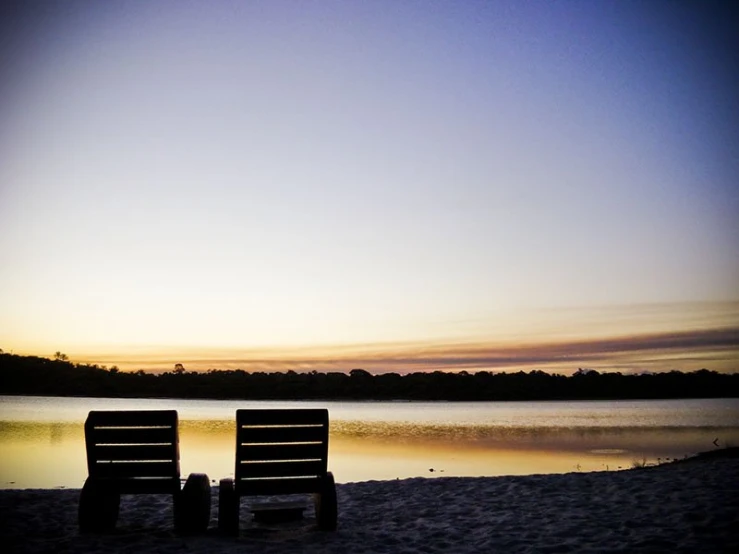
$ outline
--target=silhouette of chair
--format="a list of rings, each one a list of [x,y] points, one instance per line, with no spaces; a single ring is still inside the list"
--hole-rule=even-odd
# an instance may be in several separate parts
[[[85,424],[88,475],[80,495],[78,519],[81,532],[108,531],[114,528],[118,519],[121,494],[172,494],[174,506],[174,525],[177,532],[186,534],[206,531],[210,519],[211,489],[207,475],[194,473],[189,475],[184,487],[180,488],[178,417],[176,410],[156,410],[152,411],[90,411]]]
[[[221,479],[219,494],[219,529],[225,534],[238,535],[240,502],[241,496],[268,496],[313,493],[317,526],[323,530],[335,530],[337,525],[337,503],[335,481],[332,473],[327,471],[329,424],[328,409],[251,409],[236,411],[236,452],[235,479]]]

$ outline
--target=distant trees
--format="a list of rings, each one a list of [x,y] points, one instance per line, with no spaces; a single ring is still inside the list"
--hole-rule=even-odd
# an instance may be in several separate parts
[[[145,371],[125,372],[112,365],[109,371],[96,365],[74,364],[57,355],[51,359],[0,352],[0,394],[65,396],[201,398],[267,400],[459,400],[472,401],[683,398],[739,397],[739,373],[724,374],[704,369],[687,373],[677,371],[638,375],[630,375],[581,369],[570,376],[546,373],[539,370],[511,373],[494,373],[483,371],[472,373],[419,372],[402,375],[395,373],[374,375],[363,369],[352,369],[349,373],[335,372],[248,372],[241,370],[212,370],[202,373],[186,371],[182,364],[175,364],[174,371],[156,375]]]
[[[63,362],[69,361],[69,359],[67,355],[59,351],[56,351],[54,355],[54,360],[57,361],[65,361]]]

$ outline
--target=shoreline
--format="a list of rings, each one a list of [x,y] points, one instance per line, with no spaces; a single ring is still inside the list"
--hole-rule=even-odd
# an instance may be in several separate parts
[[[77,528],[78,489],[12,489],[0,491],[0,535],[12,553],[69,552],[135,552],[139,553],[190,552],[198,554],[245,551],[269,554],[288,552],[409,552],[698,552],[727,552],[739,546],[739,448],[718,450],[670,463],[620,471],[495,477],[445,477],[347,483],[337,485],[339,504],[339,528],[334,534],[317,531],[310,507],[304,520],[278,525],[254,524],[244,500],[241,511],[241,532],[238,538],[221,537],[217,530],[217,486],[212,489],[213,498],[210,527],[204,536],[183,537],[173,534],[171,499],[166,496],[123,496],[117,531],[106,535],[80,535]]]

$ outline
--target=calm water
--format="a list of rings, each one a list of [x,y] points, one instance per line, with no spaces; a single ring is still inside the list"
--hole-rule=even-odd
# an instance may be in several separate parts
[[[115,399],[0,396],[0,488],[81,487],[86,476],[83,423],[90,409],[177,409],[180,417],[181,473],[205,472],[214,480],[233,475],[236,409],[255,407],[328,407],[331,421],[329,464],[339,482],[428,476],[481,476],[625,469],[637,462],[677,458],[714,448],[712,442],[717,438],[720,445],[739,446],[739,399],[642,401],[512,402],[458,403],[436,402],[258,402],[166,399]]]

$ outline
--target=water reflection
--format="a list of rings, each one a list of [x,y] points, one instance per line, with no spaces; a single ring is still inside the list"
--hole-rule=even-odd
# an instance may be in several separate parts
[[[373,422],[332,420],[329,463],[339,482],[344,482],[424,476],[482,476],[625,469],[644,459],[653,462],[680,457],[713,448],[712,441],[718,437],[722,443],[739,444],[739,428],[735,427],[529,427]],[[26,488],[81,487],[87,474],[83,422],[0,421],[0,488]],[[214,480],[234,475],[235,425],[233,420],[184,420],[180,422],[181,473],[205,472]]]
[[[239,401],[180,399],[94,398],[0,396],[0,420],[11,421],[83,422],[89,410],[122,410],[173,409],[178,411],[181,420],[221,420],[233,418],[237,409],[260,408],[296,408],[317,407],[329,409],[332,421],[371,423],[385,423],[389,422],[447,426],[472,426],[476,425],[535,428],[546,427],[635,427],[702,426],[709,427],[736,426],[739,419],[739,399],[708,399],[562,402],[558,401],[516,402],[397,402]]]

